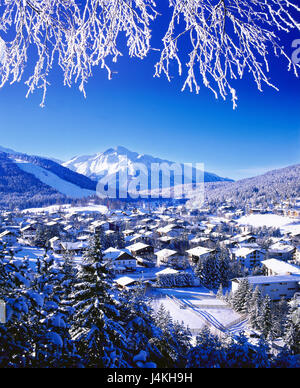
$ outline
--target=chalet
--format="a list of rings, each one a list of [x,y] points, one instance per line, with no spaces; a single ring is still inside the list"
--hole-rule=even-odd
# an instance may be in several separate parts
[[[142,243],[136,243],[127,247],[127,248],[131,253],[132,255],[136,257],[139,256],[145,256],[152,255],[154,252],[154,248],[150,245]]]
[[[52,238],[49,241],[51,249],[56,253],[56,252],[61,251],[60,240],[60,238],[56,236]]]
[[[137,262],[135,257],[133,257],[128,249],[120,249],[112,248],[113,247],[109,248],[103,252],[103,261],[110,263],[116,272],[122,272],[128,270],[132,270],[136,268]]]
[[[209,237],[194,237],[189,241],[190,245],[192,248],[196,247],[200,245],[208,248],[209,246],[212,242]]]
[[[300,232],[293,232],[295,233],[291,233],[289,237],[290,237],[290,240],[293,245],[298,246],[300,243]]]
[[[291,275],[264,276],[253,276],[247,277],[250,284],[254,290],[257,286],[259,288],[263,296],[268,295],[272,301],[279,301],[281,298],[290,299],[300,290],[300,274]],[[236,292],[240,283],[244,278],[237,278],[232,280],[232,293]]]
[[[261,250],[254,248],[243,247],[239,248],[235,248],[231,249],[232,259],[237,261],[244,267],[249,269],[261,264],[261,262],[264,258],[265,257],[265,253]]]
[[[157,279],[160,275],[164,275],[177,274],[179,273],[179,271],[172,268],[166,268],[158,272],[156,272],[156,277]]]
[[[131,245],[135,243],[142,242],[143,242],[143,235],[141,234],[133,234],[135,235],[130,235],[125,237],[125,240],[126,244],[131,244]]]
[[[88,247],[88,243],[84,242],[60,242],[60,247],[57,252],[58,253],[70,252],[71,253],[76,255],[80,255],[84,253]]]
[[[189,259],[191,263],[195,264],[199,262],[199,260],[203,260],[207,258],[210,254],[215,253],[215,250],[200,246],[193,248],[186,251],[188,255]]]
[[[109,222],[102,220],[100,221],[94,221],[90,226],[90,230],[94,233],[102,231],[106,231],[109,230]]]
[[[73,225],[70,225],[66,226],[63,230],[66,235],[75,235],[77,231],[77,230]]]
[[[6,244],[10,246],[16,244],[17,240],[16,234],[15,233],[8,230],[6,230],[0,234],[0,240],[2,244]]]
[[[184,232],[184,227],[180,225],[174,224],[170,224],[166,226],[161,228],[158,228],[156,232],[161,236],[164,236],[177,237]]]
[[[178,258],[178,252],[174,250],[167,249],[163,249],[156,252],[155,255],[157,258],[157,266],[166,266],[171,265],[173,261],[177,258]]]
[[[138,279],[126,276],[124,276],[115,280],[116,284],[117,284],[118,288],[123,289],[131,289],[138,288],[141,282],[141,279]],[[146,289],[151,286],[151,281],[147,280],[146,281],[142,281],[143,285],[146,286]]]
[[[158,240],[161,244],[163,246],[169,246],[172,242],[174,239],[174,237],[168,236],[163,236],[158,239]]]
[[[124,236],[124,237],[131,236],[135,234],[135,231],[132,229],[127,229],[122,232]]]
[[[32,240],[34,239],[36,235],[37,227],[36,225],[28,225],[26,226],[20,230],[22,239],[27,240]]]
[[[248,244],[255,243],[256,241],[256,237],[252,235],[248,234],[243,234],[245,235],[237,235],[233,237],[232,236],[232,240],[240,244]]]

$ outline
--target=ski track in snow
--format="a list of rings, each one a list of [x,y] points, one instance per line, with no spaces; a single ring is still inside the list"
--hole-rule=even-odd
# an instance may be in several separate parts
[[[247,322],[247,319],[236,324],[232,326],[226,327],[211,314],[205,310],[203,310],[184,299],[181,299],[181,302],[197,314],[201,316],[201,317],[215,328],[220,331],[224,333],[237,333],[241,331],[243,331],[244,327]]]

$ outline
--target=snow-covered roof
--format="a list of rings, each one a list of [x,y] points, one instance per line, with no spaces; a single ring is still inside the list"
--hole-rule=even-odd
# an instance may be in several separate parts
[[[75,250],[84,249],[88,247],[88,244],[84,242],[61,242],[61,246],[66,250]]]
[[[258,250],[255,248],[242,247],[242,248],[233,249],[232,251],[235,255],[237,257],[245,257],[254,252]]]
[[[166,268],[156,273],[156,276],[160,275],[173,274],[178,274],[176,273],[180,272],[172,268]]]
[[[133,244],[127,247],[128,250],[132,252],[133,250],[133,252],[144,249],[150,247],[149,245],[139,242],[134,244]]]
[[[162,237],[161,237],[158,239],[162,242],[167,242],[173,240],[174,238],[170,236],[164,236]]]
[[[163,257],[165,258],[170,257],[178,253],[176,252],[178,251],[167,249],[162,249],[162,250],[155,252],[155,255],[159,257]]]
[[[104,260],[116,260],[120,257],[125,253],[129,255],[131,255],[130,251],[127,249],[118,249],[111,247],[103,251],[104,256],[103,257]]]
[[[288,253],[294,250],[295,249],[294,246],[278,242],[270,246],[269,251],[270,253],[274,252],[281,253]]]
[[[122,286],[127,286],[137,281],[137,279],[132,278],[125,276],[123,277],[122,277],[116,280],[116,283]]]
[[[8,235],[16,235],[14,233],[8,230],[5,231],[0,234],[0,238],[2,238]]]
[[[300,274],[295,274],[291,275],[285,275],[265,276],[253,276],[247,277],[248,280],[250,284],[260,284],[277,283],[286,282],[284,283],[291,282],[300,282]],[[238,281],[238,282],[246,278],[236,278],[238,279],[233,279],[233,281]]]
[[[277,274],[281,274],[283,275],[289,273],[296,274],[300,274],[300,267],[285,262],[277,259],[267,259],[269,260],[265,260],[261,263],[269,269],[277,273]]]
[[[187,252],[188,254],[194,256],[199,256],[210,253],[214,251],[215,250],[207,248],[205,247],[200,246],[187,250]]]

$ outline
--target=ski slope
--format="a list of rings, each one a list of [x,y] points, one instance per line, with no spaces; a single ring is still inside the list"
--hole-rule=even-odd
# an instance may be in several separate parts
[[[95,192],[87,189],[84,189],[60,178],[53,173],[41,167],[28,162],[19,161],[15,164],[22,170],[35,176],[39,180],[43,183],[53,188],[59,192],[71,198],[77,199],[95,195]]]

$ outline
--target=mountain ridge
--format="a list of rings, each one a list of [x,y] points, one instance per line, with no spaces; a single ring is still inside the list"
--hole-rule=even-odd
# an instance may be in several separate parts
[[[96,153],[91,155],[81,155],[75,156],[68,161],[63,163],[62,165],[76,172],[87,176],[92,179],[97,180],[105,176],[110,176],[127,168],[130,177],[135,176],[135,171],[134,164],[142,163],[150,172],[151,164],[158,163],[162,164],[165,163],[169,166],[175,164],[175,162],[165,159],[163,159],[146,154],[141,154],[137,152],[128,150],[128,149],[122,146],[116,146],[118,147],[108,149],[103,152]],[[229,178],[224,178],[212,173],[204,171],[204,180],[208,182],[223,181],[233,181]],[[177,164],[183,167],[183,163],[176,163]]]

